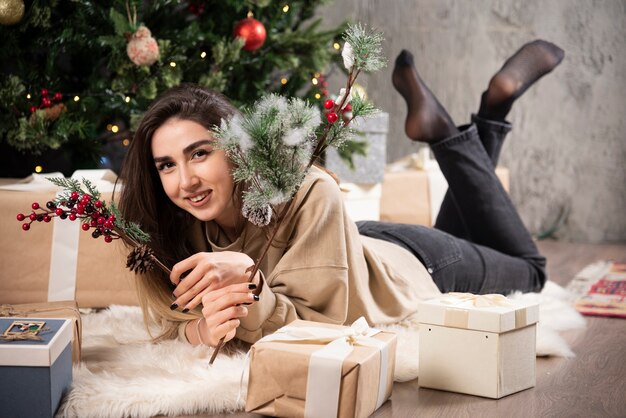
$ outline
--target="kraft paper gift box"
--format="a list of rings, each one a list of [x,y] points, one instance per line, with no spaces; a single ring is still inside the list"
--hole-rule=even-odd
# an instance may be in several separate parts
[[[383,179],[380,209],[380,221],[413,224],[429,226],[434,225],[440,207],[448,187],[447,183],[437,163],[422,152],[418,154],[413,154],[388,166]],[[509,191],[509,174],[508,169],[501,167],[496,167],[496,174],[502,183],[505,190]]]
[[[81,308],[93,308],[106,307],[112,304],[138,305],[134,283],[135,277],[125,266],[128,252],[120,240],[115,240],[111,243],[105,243],[102,237],[95,239],[91,236],[91,231],[81,231],[79,220],[73,221],[54,218],[51,223],[33,222],[29,231],[22,231],[22,222],[16,221],[16,215],[21,212],[27,216],[32,212],[31,204],[37,201],[44,208],[47,201],[53,200],[59,189],[43,177],[60,177],[60,173],[46,175],[34,175],[30,181],[9,185],[6,179],[0,187],[0,212],[4,215],[0,219],[0,303],[18,304],[65,300],[76,300]],[[77,179],[90,178],[102,194],[102,200],[110,201],[115,174],[107,170],[81,170],[72,176]]]
[[[347,327],[297,320],[255,343],[251,348],[246,411],[277,417],[368,417],[391,396],[397,339],[393,332],[373,330],[364,319],[360,318],[351,327]]]
[[[0,410],[0,414],[17,418],[46,417],[53,417],[64,394],[68,392],[72,381],[72,351],[70,342],[72,337],[72,321],[60,319],[38,318],[0,318],[0,333],[4,333],[15,321],[23,321],[29,323],[36,321],[45,321],[44,330],[38,334],[42,341],[25,340],[21,341],[7,341],[0,338]]]
[[[492,398],[499,398],[535,386],[536,346],[536,326],[539,314],[539,304],[507,299],[501,295],[474,295],[466,293],[451,293],[439,298],[423,302],[418,305],[419,335],[419,386]]]
[[[72,321],[72,359],[75,364],[80,363],[81,356],[82,334],[82,320],[76,301],[63,301],[40,303],[12,305],[0,305],[0,317],[23,317],[27,318],[36,317],[41,317],[61,319],[66,319]]]

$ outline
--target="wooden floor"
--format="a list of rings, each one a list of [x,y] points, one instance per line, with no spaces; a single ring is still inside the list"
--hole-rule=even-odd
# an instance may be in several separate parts
[[[577,356],[571,359],[559,358],[537,358],[537,383],[536,387],[496,400],[427,389],[418,387],[417,380],[395,384],[391,398],[372,416],[377,418],[426,417],[626,417],[626,319],[588,317],[587,329],[564,334]],[[564,286],[583,267],[596,260],[607,259],[626,261],[626,245],[591,245],[543,241],[539,243],[542,253],[547,257],[550,279]],[[257,417],[259,415],[240,413],[228,417]],[[212,415],[198,415],[206,418]]]

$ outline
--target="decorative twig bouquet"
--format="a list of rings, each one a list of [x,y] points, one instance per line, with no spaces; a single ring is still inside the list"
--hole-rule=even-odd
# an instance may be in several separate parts
[[[37,201],[31,204],[32,212],[27,216],[21,213],[17,214],[17,220],[21,222],[28,220],[22,224],[22,229],[27,232],[33,222],[49,222],[55,217],[72,221],[78,220],[82,222],[81,228],[85,231],[91,231],[92,237],[97,239],[102,236],[105,242],[109,243],[116,239],[121,239],[134,248],[127,258],[127,267],[132,271],[144,273],[156,265],[169,274],[171,270],[157,259],[147,244],[150,238],[137,224],[125,221],[113,201],[108,204],[101,199],[101,194],[89,180],[83,179],[82,184],[75,179],[57,178],[49,178],[47,179],[64,190],[53,200],[47,202],[44,209]]]

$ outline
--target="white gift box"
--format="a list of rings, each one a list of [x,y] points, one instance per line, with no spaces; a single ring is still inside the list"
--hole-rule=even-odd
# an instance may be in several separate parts
[[[15,417],[53,417],[64,395],[69,392],[72,380],[72,347],[71,342],[73,330],[72,321],[63,319],[0,317],[0,333],[5,334],[16,329],[15,322],[30,324],[43,321],[43,330],[37,335],[42,339],[38,341],[28,340],[8,341],[0,338],[0,411],[0,415]]]
[[[501,295],[474,295],[466,293],[451,293],[439,298],[419,303],[418,316],[420,325],[419,368],[419,386],[498,399],[505,396],[535,386],[536,378],[536,326],[539,314],[539,304],[507,299]]]
[[[353,221],[368,220],[378,221],[380,218],[380,205],[382,190],[382,183],[372,184],[341,183],[340,188],[342,192],[343,199],[346,210]]]

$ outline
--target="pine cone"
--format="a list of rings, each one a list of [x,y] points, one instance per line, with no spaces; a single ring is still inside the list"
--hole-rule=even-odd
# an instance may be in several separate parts
[[[272,209],[270,205],[266,205],[259,207],[251,207],[245,204],[244,204],[242,208],[242,215],[246,218],[252,223],[257,226],[261,227],[266,226],[270,223],[273,213]]]
[[[154,263],[152,259],[153,252],[148,246],[144,245],[139,245],[132,250],[129,254],[127,260],[126,267],[135,272],[139,274],[143,274],[150,270],[154,267]]]

